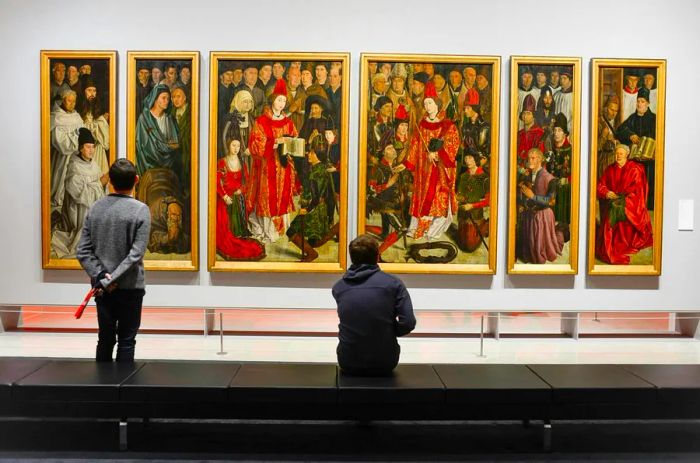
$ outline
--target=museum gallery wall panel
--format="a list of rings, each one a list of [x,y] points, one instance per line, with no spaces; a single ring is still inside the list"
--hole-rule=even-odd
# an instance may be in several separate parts
[[[42,266],[48,269],[73,269],[80,268],[76,255],[79,238],[86,214],[92,204],[109,193],[107,172],[111,163],[117,158],[116,127],[117,74],[116,69],[117,51],[41,51],[40,63],[41,129],[41,172]]]
[[[498,176],[500,57],[484,56],[408,55],[363,54],[361,58],[359,175],[358,192],[358,233],[370,233],[379,239],[382,268],[389,272],[412,273],[458,273],[493,274],[496,270]]]
[[[11,72],[0,76],[7,92],[0,120],[6,153],[0,188],[7,199],[2,206],[3,216],[13,218],[9,225],[0,229],[5,259],[12,266],[0,283],[3,303],[77,303],[85,293],[85,275],[79,271],[40,270],[43,252],[37,244],[42,236],[40,143],[41,119],[39,50],[118,50],[117,71],[121,78],[117,91],[117,111],[109,120],[115,124],[119,157],[127,154],[127,50],[198,50],[202,55],[202,75],[210,75],[209,53],[213,50],[266,51],[293,50],[350,51],[350,89],[360,89],[360,55],[363,51],[405,53],[502,56],[504,73],[508,73],[510,56],[582,56],[581,121],[586,129],[593,116],[589,61],[596,57],[664,58],[668,61],[666,118],[664,151],[674,155],[665,157],[664,173],[674,179],[663,186],[663,275],[635,279],[584,274],[540,276],[507,274],[507,216],[508,168],[499,170],[500,201],[497,240],[496,275],[403,275],[417,307],[453,309],[623,309],[696,308],[696,300],[684,289],[694,284],[692,271],[700,257],[694,232],[676,231],[678,200],[696,199],[698,192],[694,173],[700,169],[700,159],[689,154],[694,151],[692,136],[699,128],[693,105],[688,103],[687,77],[700,73],[700,64],[691,57],[699,50],[693,18],[697,17],[699,5],[683,0],[661,8],[651,0],[636,1],[634,16],[648,18],[657,34],[645,34],[635,27],[619,27],[630,15],[629,6],[599,1],[568,5],[566,15],[567,40],[536,40],[523,32],[523,25],[541,22],[541,10],[522,8],[518,1],[480,5],[480,16],[489,20],[464,22],[469,7],[461,2],[449,2],[437,25],[429,21],[422,26],[416,23],[416,5],[398,9],[388,4],[361,1],[349,6],[340,2],[309,2],[306,8],[285,10],[285,20],[268,25],[267,20],[281,14],[277,5],[258,4],[255,20],[232,21],[233,6],[192,7],[190,2],[173,0],[167,9],[129,1],[104,5],[94,19],[98,32],[88,38],[67,28],[56,27],[56,17],[79,17],[90,4],[80,1],[57,5],[46,3],[42,7],[8,0],[0,37],[8,45],[4,62],[9,69],[22,70],[23,77]],[[302,300],[307,307],[333,308],[333,301],[328,289],[337,275],[264,274],[207,272],[208,258],[199,253],[199,272],[149,272],[148,304],[171,306],[201,306],[296,307]],[[358,170],[354,157],[359,151],[359,99],[351,95],[349,107],[348,170],[348,196],[357,196]],[[187,17],[189,33],[153,33],[146,20],[157,16],[161,24],[179,25]],[[209,169],[200,169],[199,206],[205,207],[209,186]],[[203,100],[200,125],[209,128],[208,85],[200,85]],[[580,201],[580,231],[589,223],[590,201]],[[207,246],[208,226],[200,212],[198,246]],[[352,200],[348,207],[348,230],[357,231],[357,209]],[[580,240],[578,261],[588,263],[585,240]],[[581,178],[590,179],[588,155],[581,162]],[[582,149],[590,153],[589,130],[581,131]],[[499,153],[509,153],[509,137],[499,137]],[[209,153],[208,137],[199,137],[198,153]],[[508,130],[509,111],[501,111],[500,131]],[[508,81],[502,80],[500,97],[509,102]],[[590,27],[611,33],[593,34]],[[579,192],[590,190],[582,183]]]

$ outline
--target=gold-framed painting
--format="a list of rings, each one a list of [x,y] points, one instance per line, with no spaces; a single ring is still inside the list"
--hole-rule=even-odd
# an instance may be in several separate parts
[[[346,266],[348,188],[347,188],[348,142],[349,53],[253,52],[210,52],[210,109],[208,211],[208,268],[213,271],[293,272],[342,272]]]
[[[577,274],[578,268],[580,162],[581,58],[572,57],[511,56],[511,74],[508,236],[508,274]]]
[[[136,198],[148,205],[151,213],[151,234],[144,259],[145,269],[169,271],[196,271],[199,267],[198,237],[199,225],[198,193],[199,149],[199,51],[129,51],[127,55],[127,158],[136,164],[139,181],[136,188]]]
[[[380,260],[383,270],[397,273],[494,274],[496,270],[500,63],[500,56],[484,56],[403,54],[366,54],[361,55],[360,125],[358,185],[358,234],[370,233],[380,240]]]
[[[663,209],[666,59],[593,59],[591,64],[592,72],[591,89],[592,93],[590,190],[589,195],[588,271],[592,275],[661,275]]]
[[[89,207],[108,193],[108,170],[117,153],[116,141],[117,51],[93,51],[42,50],[40,54],[41,148],[42,268],[47,269],[81,269],[75,255],[84,220]]]

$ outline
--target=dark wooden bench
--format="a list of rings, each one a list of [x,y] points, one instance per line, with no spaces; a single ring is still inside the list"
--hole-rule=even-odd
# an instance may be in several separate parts
[[[266,419],[287,420],[356,420],[360,422],[379,420],[520,420],[526,423],[535,420],[543,422],[543,443],[546,450],[551,446],[551,420],[612,419],[700,419],[700,365],[511,365],[477,364],[399,365],[392,377],[352,377],[341,374],[335,365],[325,364],[156,361],[139,361],[128,365],[95,363],[91,360],[0,358],[0,416],[19,417],[89,417],[119,420],[120,449],[127,446],[127,419],[174,418]]]

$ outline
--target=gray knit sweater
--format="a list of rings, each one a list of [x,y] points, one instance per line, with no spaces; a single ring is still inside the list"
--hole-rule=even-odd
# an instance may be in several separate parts
[[[116,282],[119,289],[141,289],[145,288],[143,259],[149,239],[151,220],[149,208],[143,203],[129,196],[112,194],[97,201],[88,212],[85,219],[76,255],[81,265],[91,278],[96,278],[103,271],[112,275],[111,281],[105,278],[100,281],[104,287]]]

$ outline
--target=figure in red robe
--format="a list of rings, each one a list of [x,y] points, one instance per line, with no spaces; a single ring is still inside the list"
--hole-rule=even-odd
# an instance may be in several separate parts
[[[652,226],[647,208],[648,185],[644,167],[634,161],[628,161],[630,150],[626,145],[618,144],[615,151],[615,163],[607,167],[597,183],[597,198],[599,199],[601,219],[596,231],[596,257],[609,264],[629,264],[631,255],[653,245]]]
[[[270,98],[270,106],[265,107],[262,114],[257,120],[249,139],[249,149],[253,157],[251,177],[251,186],[247,199],[247,206],[249,213],[249,226],[253,237],[263,242],[274,242],[284,235],[290,224],[290,214],[294,209],[293,195],[298,193],[299,186],[293,161],[289,155],[279,155],[277,149],[285,137],[297,137],[297,131],[292,121],[283,111],[287,101],[285,80],[279,79]]]
[[[239,140],[233,139],[230,143],[225,157],[220,159],[217,164],[216,181],[217,200],[216,223],[216,244],[217,252],[227,260],[249,260],[254,261],[262,259],[265,255],[264,247],[256,240],[248,238],[246,210],[244,188],[244,178],[248,177],[246,165],[241,162],[239,155],[241,146]]]
[[[523,101],[523,106],[520,117],[523,123],[524,127],[518,131],[517,140],[518,166],[523,169],[527,166],[528,153],[531,148],[538,148],[543,151],[542,140],[545,131],[535,123],[535,117],[536,103],[534,97],[528,94]]]
[[[429,239],[435,239],[446,232],[452,222],[453,215],[457,210],[455,190],[457,169],[456,164],[456,156],[460,146],[460,138],[456,126],[441,110],[441,101],[432,82],[427,82],[423,99],[425,113],[413,135],[407,156],[403,164],[413,173],[414,181],[412,198],[410,208],[411,221],[407,235],[415,239],[425,236]]]

